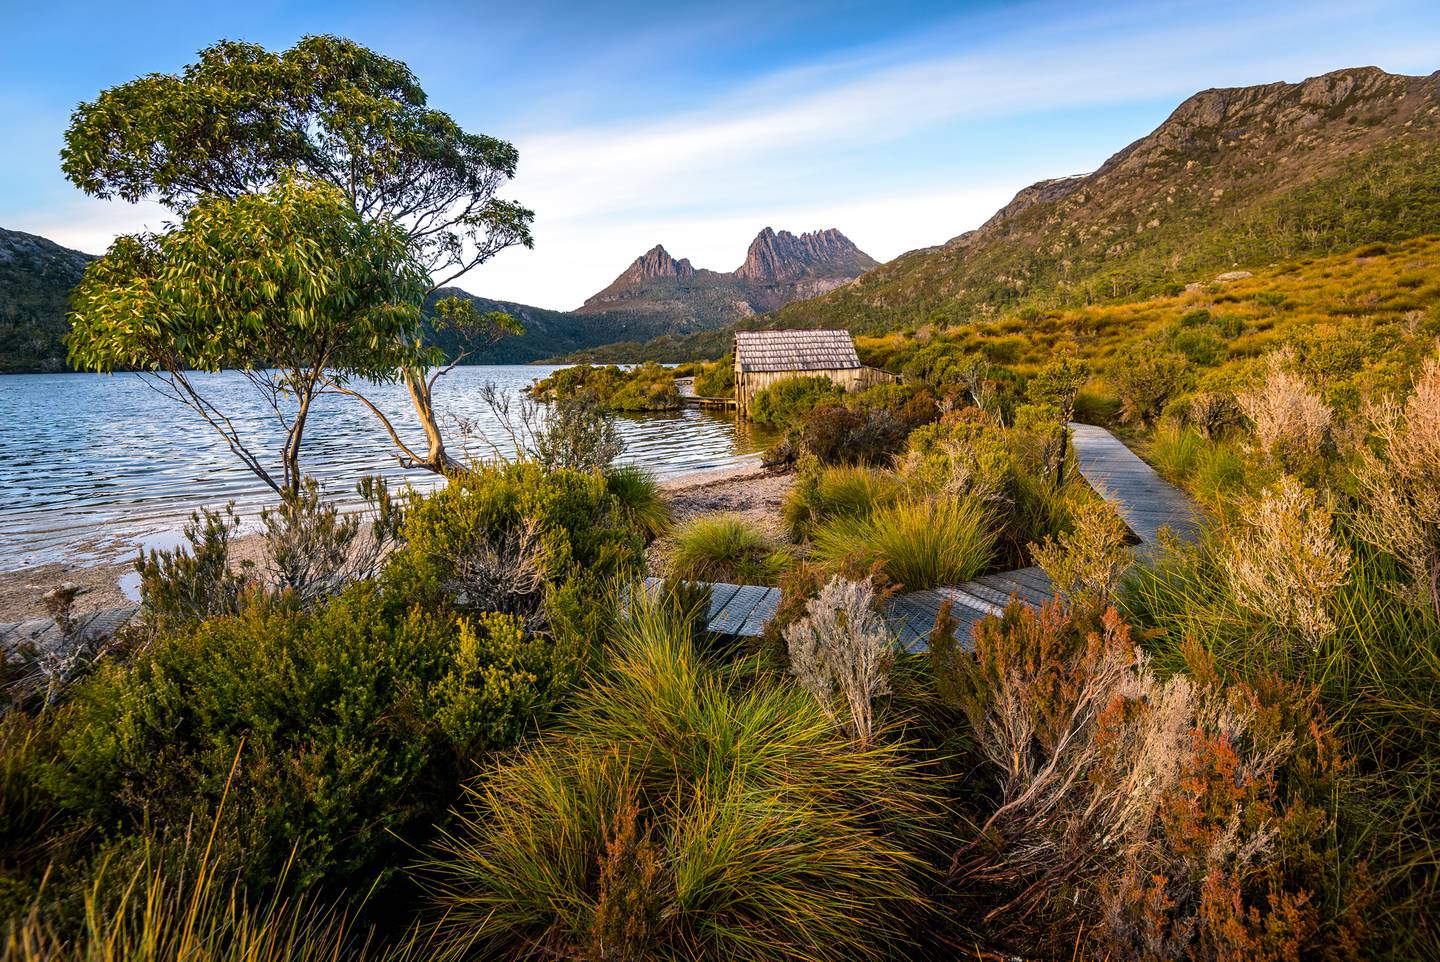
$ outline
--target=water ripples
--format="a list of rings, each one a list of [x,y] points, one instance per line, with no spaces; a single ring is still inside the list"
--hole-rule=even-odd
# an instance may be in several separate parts
[[[100,563],[131,555],[137,546],[168,542],[193,510],[234,502],[240,515],[249,518],[275,498],[198,416],[152,389],[137,375],[0,375],[0,570],[58,561]],[[348,398],[325,397],[311,411],[301,463],[334,497],[349,498],[358,477],[375,473],[431,488],[439,481],[427,472],[401,470],[375,418]],[[622,460],[636,462],[663,478],[752,460],[759,447],[725,414],[689,408],[679,413],[620,418],[618,425],[627,447]],[[487,382],[512,395],[553,369],[532,365],[458,368],[436,385],[436,407],[450,428],[463,419],[505,451],[509,441],[480,395]],[[200,391],[218,398],[240,432],[274,464],[284,436],[260,397],[239,373],[195,376]],[[367,392],[405,434],[420,436],[402,386],[378,385]],[[478,439],[472,442],[473,454],[490,455],[490,446]]]

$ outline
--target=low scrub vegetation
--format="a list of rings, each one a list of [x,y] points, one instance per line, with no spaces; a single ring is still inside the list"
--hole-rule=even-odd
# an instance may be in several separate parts
[[[576,397],[587,397],[607,410],[625,412],[662,411],[679,409],[680,402],[673,369],[652,362],[626,368],[615,365],[595,366],[584,364],[561,369],[538,381],[531,388],[532,397],[542,400],[563,400]]]
[[[1132,305],[1103,305],[871,343],[909,380],[844,397],[819,386],[775,392],[780,424],[795,416],[773,458],[797,468],[781,517],[790,541],[732,514],[673,520],[653,478],[614,463],[596,393],[609,374],[558,374],[573,410],[514,464],[473,464],[428,497],[371,488],[371,524],[349,522],[306,485],[269,519],[269,556],[259,565],[231,563],[235,520],[221,511],[196,518],[188,550],[140,560],[149,627],[59,662],[6,663],[5,715],[0,720],[0,893],[9,955],[18,959],[375,957],[637,959],[1099,958],[1212,962],[1429,958],[1440,952],[1433,916],[1440,831],[1440,745],[1437,741],[1440,373],[1424,279],[1389,293],[1385,273],[1421,274],[1436,245],[1419,240],[1294,268],[1362,288],[1334,309],[1286,270]],[[1136,556],[1120,517],[1078,476],[1067,423],[1100,414],[1210,514],[1200,536]],[[1057,597],[1037,609],[1016,602],[957,638],[957,612],[943,610],[921,654],[902,651],[888,617],[900,594],[1032,564],[1050,573]],[[702,621],[712,595],[700,581],[782,586],[779,608],[759,643],[711,635]],[[647,548],[670,579],[654,594],[639,589]]]
[[[785,546],[739,516],[729,515],[712,515],[696,518],[674,530],[667,557],[671,576],[685,580],[758,585],[773,584],[793,561]]]

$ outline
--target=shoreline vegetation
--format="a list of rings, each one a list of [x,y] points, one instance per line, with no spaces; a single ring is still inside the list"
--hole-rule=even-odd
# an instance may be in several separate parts
[[[231,450],[278,493],[256,557],[227,512],[198,514],[181,549],[150,552],[140,564],[143,616],[108,640],[76,637],[73,591],[47,598],[62,644],[7,653],[0,699],[0,909],[6,958],[29,962],[105,959],[634,960],[1134,959],[1138,962],[1399,962],[1440,956],[1440,724],[1440,237],[1358,238],[1352,249],[1173,283],[1145,274],[1098,303],[1089,281],[1012,305],[871,331],[861,350],[898,380],[847,394],[818,377],[780,380],[752,404],[776,434],[759,469],[670,482],[623,463],[615,411],[678,403],[674,369],[568,368],[502,414],[517,460],[456,461],[434,422],[430,390],[448,368],[415,334],[425,276],[528,240],[531,211],[493,195],[515,173],[516,151],[431,109],[406,66],[336,37],[308,37],[286,52],[221,43],[179,77],[145,76],[78,108],[63,156],[67,175],[90,193],[160,198],[185,214],[162,235],[123,238],[86,271],[71,351],[99,368],[139,355],[222,435],[235,429],[186,383],[178,354],[245,371],[296,404],[279,464]],[[305,399],[347,386],[316,355],[405,384],[428,436],[423,452],[407,450],[383,415],[374,426],[446,485],[423,495],[356,478],[366,517],[343,516],[303,468]],[[1146,531],[1144,547],[1078,468],[1072,425],[1105,424],[1210,513],[1193,540]],[[920,648],[901,646],[881,611],[914,591],[952,599],[978,575],[1039,566],[1054,592],[1038,607],[998,596],[965,636],[947,599]],[[1158,220],[1124,240],[1081,224],[1085,249],[1158,265],[1189,227]],[[709,631],[714,581],[776,602],[760,638]],[[1225,199],[1243,219],[1208,237],[1266,251],[1311,223],[1250,218],[1257,193]],[[1343,124],[1350,93],[1277,84],[1253,95],[1333,108],[1301,118]],[[454,211],[457,190],[467,211],[440,240],[412,233],[385,203]],[[1186,496],[1161,484],[1127,510],[1137,527],[1188,512]],[[1322,240],[1381,230],[1344,196]],[[325,174],[358,165],[377,194],[353,205]],[[1414,202],[1387,194],[1372,216],[1420,223],[1432,189]],[[453,323],[499,337],[513,325],[454,305]],[[786,315],[853,303],[869,274]],[[216,168],[254,175],[238,192],[197,189]],[[274,350],[291,352],[279,381],[255,367]],[[1359,71],[1343,89],[1395,86],[1377,71]],[[1189,141],[1170,139],[1151,159],[1183,159]],[[894,318],[923,306],[897,296],[877,316]],[[725,364],[686,372],[721,390]],[[1369,143],[1384,120],[1347,126]]]

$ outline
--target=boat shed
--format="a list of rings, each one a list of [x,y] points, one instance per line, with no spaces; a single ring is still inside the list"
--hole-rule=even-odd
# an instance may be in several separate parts
[[[777,382],[796,377],[824,376],[848,391],[862,390],[876,384],[895,382],[896,376],[861,364],[850,333],[844,330],[766,330],[762,331],[738,331],[735,336],[735,396],[737,411],[741,417],[748,417],[748,411],[755,394]]]

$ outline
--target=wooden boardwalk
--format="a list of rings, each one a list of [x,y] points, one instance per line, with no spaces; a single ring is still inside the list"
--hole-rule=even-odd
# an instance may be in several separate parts
[[[1154,558],[1161,546],[1160,531],[1167,528],[1181,540],[1194,540],[1204,519],[1199,508],[1184,492],[1168,482],[1106,429],[1092,425],[1072,424],[1072,440],[1080,472],[1091,486],[1115,507],[1118,514],[1141,542],[1135,552],[1142,558]]]
[[[26,646],[32,646],[39,653],[56,653],[66,644],[67,636],[55,621],[47,616],[14,623],[0,623],[0,654]],[[139,606],[131,605],[82,614],[75,617],[72,638],[87,641],[97,641],[111,636],[138,614]]]
[[[1135,554],[1150,559],[1160,550],[1160,531],[1167,528],[1181,539],[1194,539],[1203,517],[1191,498],[1163,479],[1105,428],[1074,423],[1071,436],[1081,474],[1116,510],[1140,541]],[[906,651],[923,651],[943,601],[950,601],[957,624],[956,636],[968,644],[973,628],[988,615],[999,613],[1012,597],[1037,607],[1055,594],[1048,576],[1036,566],[979,577],[965,583],[894,596],[885,603],[883,615]],[[759,637],[779,606],[779,588],[713,583],[707,622],[710,631],[736,637]],[[63,640],[63,635],[49,618],[0,625],[0,652],[27,642],[44,651]],[[136,605],[98,612],[78,618],[79,629],[92,638],[112,634],[138,613]],[[659,584],[659,579],[646,579],[647,588]]]
[[[1166,529],[1185,541],[1196,537],[1203,517],[1190,497],[1168,482],[1104,428],[1073,423],[1072,439],[1081,476],[1112,504],[1139,541],[1136,557],[1151,558],[1160,550],[1162,529]],[[956,637],[968,646],[974,627],[988,615],[999,614],[1012,598],[1037,607],[1055,595],[1049,576],[1036,566],[982,576],[965,583],[894,596],[884,604],[882,613],[904,650],[922,652],[944,601],[951,601],[951,613],[957,620]],[[780,589],[714,583],[708,621],[711,631],[738,637],[758,637],[780,604]],[[659,579],[647,579],[647,587],[659,584]]]

